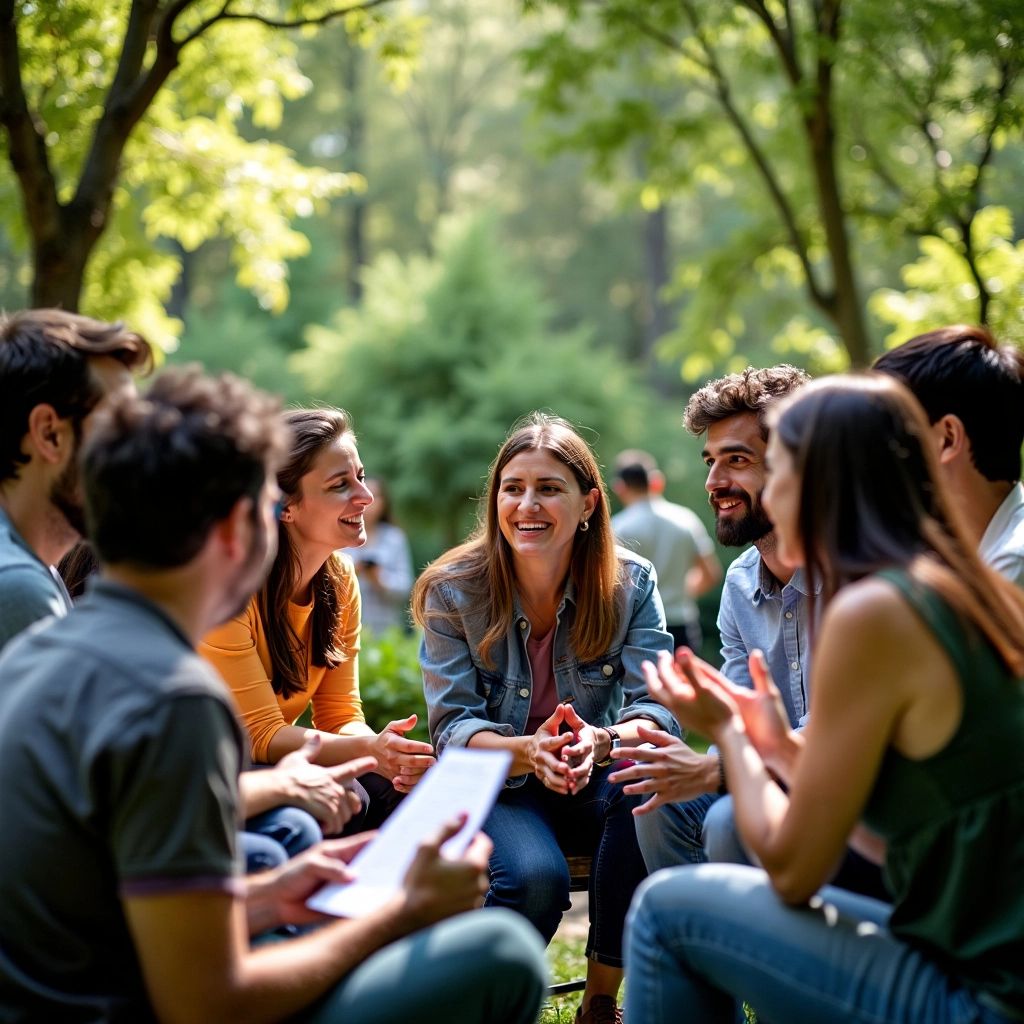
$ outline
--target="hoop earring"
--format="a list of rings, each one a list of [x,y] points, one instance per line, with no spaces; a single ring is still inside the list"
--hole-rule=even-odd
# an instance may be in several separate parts
[[[590,529],[588,520],[585,519],[580,522],[579,528],[579,532],[586,532]]]

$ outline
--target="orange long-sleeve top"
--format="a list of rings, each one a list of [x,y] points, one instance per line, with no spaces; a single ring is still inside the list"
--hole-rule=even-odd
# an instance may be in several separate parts
[[[307,689],[286,699],[274,691],[271,682],[272,667],[264,626],[254,597],[242,613],[209,633],[199,646],[200,653],[218,670],[229,686],[240,717],[249,737],[253,762],[269,763],[269,746],[274,735],[283,727],[294,723],[312,702],[312,727],[321,731],[345,735],[364,735],[372,732],[365,723],[358,683],[358,662],[360,623],[360,601],[359,588],[353,564],[347,556],[336,556],[341,563],[343,579],[340,604],[342,620],[337,637],[343,660],[333,669],[312,665],[309,653],[312,604],[289,603],[288,616],[296,635],[307,649]]]

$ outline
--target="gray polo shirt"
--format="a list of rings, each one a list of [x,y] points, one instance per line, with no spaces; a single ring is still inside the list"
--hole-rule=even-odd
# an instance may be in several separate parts
[[[154,1019],[122,907],[123,898],[172,891],[234,891],[236,873],[237,781],[242,753],[241,736],[223,684],[159,608],[127,589],[101,580],[64,621],[46,623],[9,643],[0,662],[0,1021],[148,1021]]]
[[[19,534],[4,511],[0,508],[0,650],[14,637],[39,620],[51,616],[63,617],[71,610],[71,600],[63,582],[53,569],[42,562]]]

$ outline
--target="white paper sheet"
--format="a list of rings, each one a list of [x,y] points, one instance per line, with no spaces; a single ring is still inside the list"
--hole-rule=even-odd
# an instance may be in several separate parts
[[[468,816],[464,827],[442,846],[442,854],[453,859],[461,856],[488,815],[507,776],[512,760],[510,752],[474,750],[449,747],[387,820],[376,838],[359,853],[350,865],[356,879],[347,885],[328,884],[311,897],[307,904],[313,910],[344,917],[360,917],[381,906],[397,893],[421,841],[436,833],[440,827],[463,812]]]

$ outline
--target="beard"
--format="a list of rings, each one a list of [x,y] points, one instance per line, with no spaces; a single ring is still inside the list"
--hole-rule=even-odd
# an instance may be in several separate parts
[[[49,498],[51,505],[58,510],[72,530],[81,538],[86,534],[85,512],[76,450],[73,457],[51,486]]]
[[[743,502],[747,510],[745,516],[726,519],[719,518],[716,508],[715,528],[717,540],[725,547],[740,547],[760,540],[773,530],[773,524],[768,517],[758,495],[752,498],[743,491],[730,490],[716,493],[712,498],[735,498]]]
[[[240,566],[234,579],[225,594],[224,605],[229,610],[219,621],[224,622],[241,614],[246,608],[253,595],[263,584],[277,555],[277,528],[270,531],[264,529],[262,519],[257,510],[255,517],[255,524],[253,540],[245,562]]]

